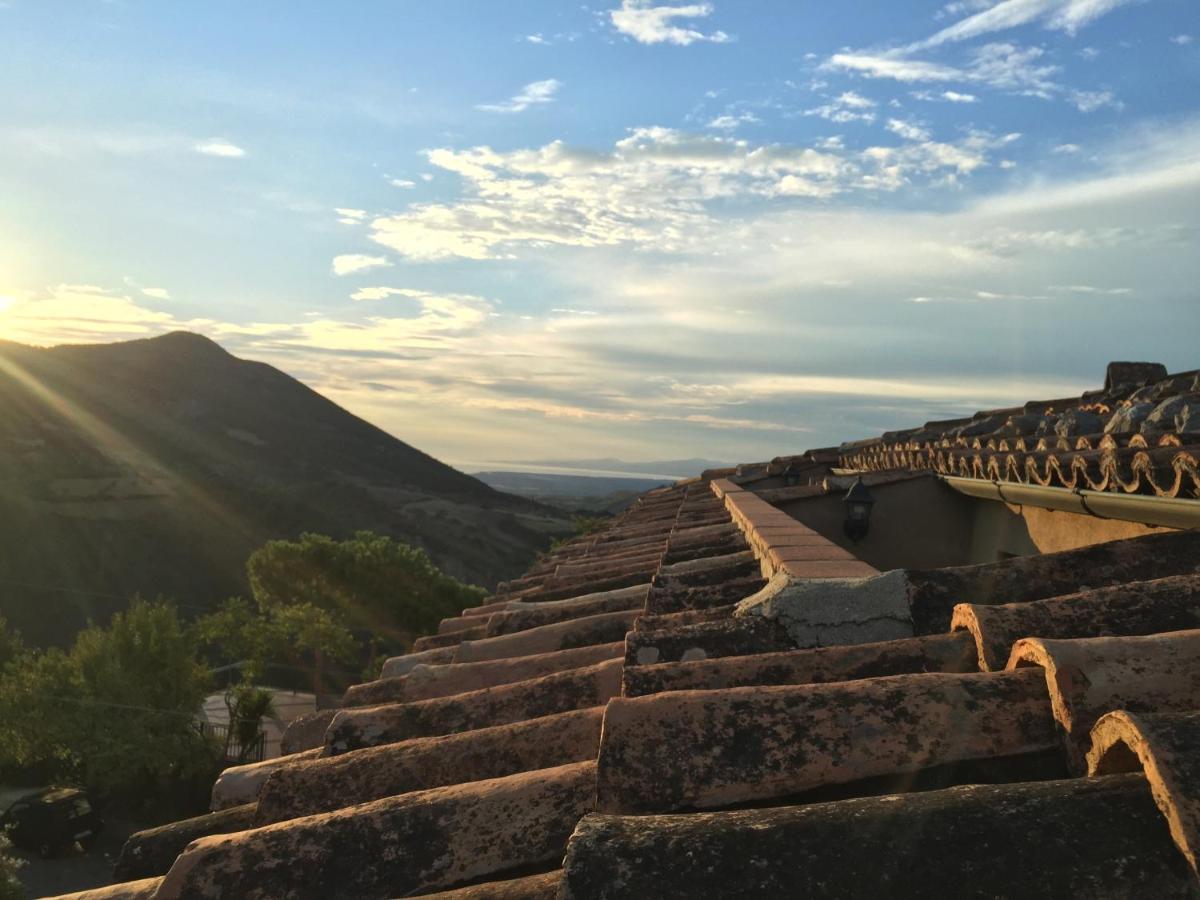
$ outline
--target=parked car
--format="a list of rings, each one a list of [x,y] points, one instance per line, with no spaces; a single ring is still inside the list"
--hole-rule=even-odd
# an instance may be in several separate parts
[[[0,827],[14,846],[35,851],[44,858],[49,858],[77,841],[85,850],[92,845],[103,829],[103,823],[83,791],[71,788],[48,788],[20,798],[10,805],[0,818]]]

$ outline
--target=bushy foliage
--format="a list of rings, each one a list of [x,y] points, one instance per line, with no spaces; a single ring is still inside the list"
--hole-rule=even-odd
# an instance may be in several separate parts
[[[231,748],[235,742],[238,749],[236,762],[241,765],[249,760],[251,751],[261,732],[263,719],[276,716],[273,692],[248,684],[241,684],[230,689],[226,696],[226,703],[229,713],[230,726],[225,748],[225,759],[232,759]]]
[[[297,663],[310,654],[320,654],[327,659],[348,661],[354,658],[356,646],[354,638],[336,614],[308,603],[261,608],[241,598],[230,598],[216,611],[198,619],[193,625],[198,641],[225,662],[239,663],[245,683],[255,683],[262,679],[268,664],[289,661]]]
[[[24,864],[19,860],[7,854],[8,842],[0,837],[0,900],[22,900],[26,897],[26,893],[17,875],[18,870]]]
[[[611,521],[611,516],[573,515],[572,520],[575,533],[555,539],[550,545],[549,552],[553,552],[578,537],[593,533],[607,526]]]
[[[255,599],[264,609],[308,604],[337,614],[353,628],[369,632],[389,653],[407,650],[416,636],[434,631],[441,618],[458,615],[462,608],[476,604],[485,594],[483,589],[467,585],[440,571],[423,550],[398,543],[386,536],[363,531],[343,542],[319,534],[303,534],[298,541],[271,541],[254,553],[248,561],[248,575]]]
[[[174,781],[208,769],[213,763],[213,748],[193,724],[209,685],[208,673],[198,658],[196,646],[171,605],[161,600],[150,602],[135,598],[127,612],[115,615],[107,628],[92,626],[79,634],[70,652],[19,650],[0,671],[0,761],[7,766],[35,771],[50,781],[80,784],[100,795],[127,794],[143,797]]]

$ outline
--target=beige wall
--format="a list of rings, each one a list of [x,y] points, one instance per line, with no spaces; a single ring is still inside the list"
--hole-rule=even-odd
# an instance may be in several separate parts
[[[977,562],[993,561],[1006,555],[1027,555],[1073,549],[1087,545],[1171,530],[1133,523],[1029,506],[1022,506],[987,500],[977,500],[972,533],[971,560]]]
[[[970,553],[974,501],[952,490],[936,479],[927,477],[871,487],[875,500],[868,535],[860,542],[851,542],[842,532],[845,510],[842,493],[779,504],[781,509],[859,558],[881,570],[896,568],[933,568],[964,564]]]
[[[789,515],[881,570],[896,568],[932,568],[994,561],[1011,556],[1047,553],[1168,530],[1115,520],[967,497],[950,488],[931,476],[870,488],[876,500],[867,537],[855,544],[843,535],[844,504],[840,493],[778,504]]]

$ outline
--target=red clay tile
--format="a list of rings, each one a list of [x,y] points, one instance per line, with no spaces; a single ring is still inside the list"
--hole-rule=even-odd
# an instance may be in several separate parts
[[[955,607],[951,628],[971,631],[979,648],[981,667],[990,670],[1002,670],[1008,661],[1013,644],[1022,637],[1063,638],[1139,635],[1190,629],[1200,626],[1200,575],[1185,575],[1129,583],[1030,602],[998,605],[961,604]]]
[[[792,795],[809,789],[895,773],[910,773],[953,762],[1018,755],[1051,749],[1058,744],[1043,675],[1039,671],[976,674],[913,674],[820,685],[749,687],[722,690],[675,692],[611,700],[605,715],[598,770],[598,810],[605,812],[636,813],[661,812],[688,807],[709,808]]]
[[[471,663],[458,663],[446,666],[418,666],[406,676],[369,682],[349,688],[341,704],[346,708],[431,699],[520,681],[591,665],[624,655],[624,641],[539,654]]]
[[[590,645],[610,643],[622,639],[640,613],[639,609],[589,616],[543,626],[512,634],[467,641],[459,645],[455,657],[455,662],[473,662],[525,656]]]
[[[1144,771],[1157,805],[1167,821],[1172,837],[1196,875],[1200,876],[1200,712],[1173,714],[1137,714],[1125,711],[1117,711],[1103,716],[1092,729],[1092,748],[1088,755],[1088,773],[1093,776],[1126,771]]]
[[[330,723],[325,736],[326,755],[335,755],[352,750],[415,738],[451,734],[601,705],[619,693],[622,661],[616,659],[590,666],[490,688],[428,700],[340,710]]]
[[[559,861],[574,824],[593,806],[595,763],[589,762],[418,792],[233,834],[197,840],[180,856],[157,891],[156,900],[236,897],[247,900],[287,897],[302,900],[339,897],[386,898],[438,890],[519,867]]]
[[[418,738],[282,767],[264,786],[259,796],[253,825],[260,826],[412,792],[594,759],[598,749],[603,707],[596,707],[444,736]]]
[[[1123,709],[1135,712],[1187,712],[1200,708],[1200,630],[1135,637],[1106,637],[1069,640],[1022,639],[1015,644],[1007,668],[1042,667],[1050,693],[1054,715],[1065,735],[1069,760],[1076,771],[1085,772],[1091,727],[1107,712]]]

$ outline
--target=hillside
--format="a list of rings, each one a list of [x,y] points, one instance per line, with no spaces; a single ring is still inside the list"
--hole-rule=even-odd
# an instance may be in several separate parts
[[[362,528],[379,531],[425,548],[448,573],[488,587],[527,568],[535,553],[569,528],[562,514],[531,501],[503,494],[411,447],[357,417],[269,365],[237,359],[210,340],[190,333],[174,333],[148,340],[42,349],[0,342],[0,574],[0,613],[35,642],[63,642],[91,617],[104,619],[133,593],[170,595],[192,612],[246,589],[243,568],[247,555],[264,540],[315,531],[341,536]]]

